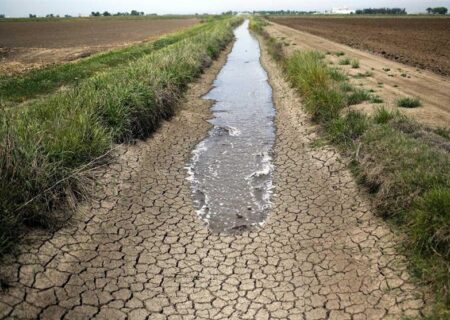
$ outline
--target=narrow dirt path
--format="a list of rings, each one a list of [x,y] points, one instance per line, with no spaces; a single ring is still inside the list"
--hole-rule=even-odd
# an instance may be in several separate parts
[[[341,44],[304,32],[272,22],[265,28],[272,36],[290,44],[284,48],[289,54],[295,50],[318,50],[324,53],[344,52],[347,57],[359,59],[361,67],[353,70],[351,66],[339,66],[352,76],[367,72],[373,74],[369,77],[350,78],[352,84],[356,86],[362,84],[364,88],[375,90],[377,95],[382,97],[385,105],[396,108],[396,99],[403,97],[417,97],[422,101],[423,107],[408,109],[402,108],[401,111],[408,115],[413,117],[418,121],[434,127],[450,127],[450,78],[438,75],[431,72],[422,70],[389,60],[385,58]],[[377,108],[380,104],[366,104],[358,106],[358,108],[369,113]],[[326,58],[336,65],[341,58],[329,54]]]
[[[361,196],[350,174],[332,148],[312,149],[309,144],[315,137],[315,130],[299,107],[300,103],[281,77],[274,64],[264,54],[263,62],[271,77],[277,111],[277,138],[274,155],[276,196],[273,210],[266,224],[260,230],[234,235],[213,234],[203,225],[193,209],[190,187],[185,168],[192,149],[208,132],[209,104],[199,97],[207,91],[224,60],[223,56],[188,93],[186,102],[172,120],[166,123],[149,139],[132,146],[122,146],[116,162],[100,172],[94,199],[80,208],[69,226],[48,237],[37,235],[2,267],[2,273],[8,275],[11,287],[0,296],[0,318],[37,319],[296,319],[398,319],[403,315],[419,315],[424,306],[424,294],[410,283],[403,257],[395,253],[396,239],[382,221],[374,217],[365,199]]]

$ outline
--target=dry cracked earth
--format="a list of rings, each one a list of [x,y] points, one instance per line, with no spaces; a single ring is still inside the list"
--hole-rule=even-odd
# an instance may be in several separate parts
[[[419,316],[424,312],[426,294],[409,279],[404,257],[395,252],[397,238],[383,222],[374,216],[367,201],[336,151],[330,147],[312,148],[311,143],[316,137],[316,131],[300,108],[300,102],[283,80],[276,67],[264,53],[262,60],[271,77],[277,111],[276,119],[277,139],[274,153],[275,171],[274,178],[275,190],[273,211],[262,228],[233,235],[211,233],[201,222],[193,208],[185,166],[195,145],[207,134],[210,102],[199,99],[210,87],[215,76],[225,60],[225,55],[189,90],[186,101],[172,120],[165,123],[152,137],[135,145],[121,146],[113,163],[97,172],[97,184],[91,200],[81,204],[69,225],[53,234],[32,234],[16,255],[9,257],[1,269],[10,286],[0,297],[0,318],[7,319],[339,319],[399,319],[403,316]]]

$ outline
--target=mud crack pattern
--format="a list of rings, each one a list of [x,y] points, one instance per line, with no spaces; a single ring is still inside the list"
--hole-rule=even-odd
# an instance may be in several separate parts
[[[276,167],[274,178],[277,187],[274,209],[266,224],[259,230],[238,235],[211,234],[201,223],[194,210],[184,167],[192,149],[207,133],[209,127],[206,121],[210,115],[208,103],[198,98],[208,89],[225,58],[221,58],[201,80],[190,89],[186,102],[172,120],[164,124],[154,136],[144,142],[122,147],[115,163],[100,172],[93,200],[81,206],[69,225],[52,235],[32,234],[17,256],[9,257],[1,271],[8,279],[11,287],[0,295],[0,318],[17,319],[262,319],[398,319],[405,315],[419,315],[424,307],[424,294],[410,282],[403,257],[395,252],[396,239],[390,230],[375,217],[333,148],[311,149],[309,145],[316,132],[298,106],[300,104],[281,78],[273,64],[264,57],[266,67],[271,75],[277,107],[277,139],[274,159]]]

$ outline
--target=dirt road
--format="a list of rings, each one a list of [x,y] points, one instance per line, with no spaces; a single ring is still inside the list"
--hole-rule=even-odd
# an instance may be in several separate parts
[[[341,66],[350,76],[350,82],[356,86],[374,90],[383,100],[387,107],[395,108],[397,99],[403,97],[418,97],[422,102],[422,107],[411,109],[401,109],[401,111],[421,122],[434,127],[450,127],[450,78],[441,76],[428,71],[419,70],[370,53],[349,47],[317,36],[274,23],[265,28],[271,35],[291,45],[285,47],[288,53],[297,50],[318,50],[324,53],[344,52],[347,57],[360,59],[360,68],[354,69],[350,66]],[[356,108],[370,113],[381,105],[364,103]],[[328,55],[327,59],[337,65],[341,57]],[[364,75],[365,71],[373,74],[368,77],[351,77],[360,73]]]
[[[209,125],[205,120],[211,116],[208,103],[199,97],[207,91],[224,60],[224,55],[189,92],[177,115],[149,139],[132,146],[122,146],[115,163],[99,171],[94,199],[80,208],[69,226],[51,235],[35,235],[16,257],[12,257],[1,270],[8,276],[11,287],[0,296],[0,318],[39,319],[260,319],[400,319],[402,315],[417,315],[422,312],[426,300],[424,294],[410,282],[403,258],[395,250],[397,240],[387,226],[372,214],[369,204],[360,193],[345,165],[332,148],[312,149],[310,143],[315,137],[315,129],[302,111],[295,95],[281,77],[274,64],[264,54],[263,62],[271,77],[277,111],[276,119],[277,137],[274,153],[276,195],[272,212],[261,229],[236,235],[213,234],[204,226],[193,208],[190,187],[185,167],[192,149],[207,133]]]

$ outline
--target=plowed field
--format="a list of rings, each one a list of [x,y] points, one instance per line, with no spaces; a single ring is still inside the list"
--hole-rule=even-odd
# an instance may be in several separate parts
[[[0,22],[0,73],[11,74],[50,64],[74,60],[88,56],[94,53],[146,40],[193,25],[199,21],[198,19],[152,19],[91,18],[87,19],[75,19],[48,21],[10,21]]]
[[[321,17],[299,17],[288,18],[271,18],[275,22],[281,24],[356,48],[366,50],[396,61],[432,71],[446,76],[450,75],[450,18],[408,17],[395,18]]]

